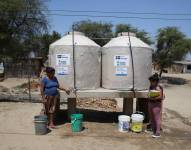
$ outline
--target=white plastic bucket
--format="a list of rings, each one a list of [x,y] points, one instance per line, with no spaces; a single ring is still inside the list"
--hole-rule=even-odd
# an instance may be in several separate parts
[[[134,132],[142,132],[143,126],[143,124],[144,116],[140,114],[132,114],[131,119],[132,119],[131,130]]]
[[[127,132],[129,130],[130,124],[130,117],[125,115],[122,115],[118,116],[118,122],[119,120],[118,125],[118,130],[121,132]]]

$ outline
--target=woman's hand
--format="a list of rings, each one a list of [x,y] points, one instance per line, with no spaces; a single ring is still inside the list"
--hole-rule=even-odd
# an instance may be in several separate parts
[[[154,101],[161,101],[161,96],[157,96],[159,97],[150,97],[149,100]]]
[[[158,100],[155,98],[157,97],[153,97],[151,98],[150,96],[149,100],[154,101]]]
[[[150,94],[150,91],[148,95],[149,100],[154,101],[160,101],[164,99],[163,90],[162,92],[161,88],[157,87],[156,92],[157,90],[157,95],[156,93],[152,93],[152,90]],[[151,96],[151,94],[152,94],[152,95]]]
[[[70,92],[70,89],[61,87],[59,87],[59,89],[65,91],[69,96]]]

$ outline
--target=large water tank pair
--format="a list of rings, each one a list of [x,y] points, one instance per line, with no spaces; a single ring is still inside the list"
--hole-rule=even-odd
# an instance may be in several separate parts
[[[148,82],[148,78],[151,74],[152,62],[152,51],[151,47],[139,39],[133,34],[127,35],[127,33],[120,33],[118,37],[112,39],[102,48],[93,41],[87,37],[83,33],[77,32],[70,32],[63,37],[59,40],[55,42],[50,45],[49,56],[49,60],[50,66],[53,66],[56,70],[56,75],[60,83],[68,87],[74,87],[73,51],[73,47],[75,51],[74,59],[75,57],[75,66],[76,74],[75,72],[76,86],[77,89],[95,89],[100,88],[100,82],[103,88],[112,89],[126,90],[130,90],[134,87],[135,90],[141,90],[148,89],[149,84]],[[134,65],[132,65],[132,59],[130,51],[130,43],[131,43]],[[101,60],[101,52],[102,54],[102,63]],[[101,81],[101,73],[102,75],[102,84]],[[133,76],[133,71],[134,73],[134,79]]]

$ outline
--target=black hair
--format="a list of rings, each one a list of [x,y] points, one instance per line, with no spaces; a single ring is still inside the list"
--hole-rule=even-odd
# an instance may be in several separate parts
[[[151,76],[149,78],[150,81],[155,81],[159,82],[160,78],[158,74],[159,73],[156,73]]]
[[[55,72],[55,69],[52,67],[46,67],[46,73],[50,73]]]

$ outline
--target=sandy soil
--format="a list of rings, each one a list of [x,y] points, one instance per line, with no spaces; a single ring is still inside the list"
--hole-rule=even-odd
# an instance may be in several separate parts
[[[166,97],[165,101],[164,102],[164,106],[165,108],[173,111],[178,114],[184,118],[187,118],[191,123],[191,74],[164,74],[164,76],[178,78],[185,79],[187,83],[178,85],[174,84],[168,84],[164,89]]]
[[[64,112],[58,115],[59,119],[57,121],[58,127],[47,134],[43,136],[36,136],[34,133],[34,128],[33,117],[38,114],[41,108],[41,104],[27,103],[19,103],[1,102],[0,105],[0,150],[40,150],[44,149],[48,150],[71,149],[76,149],[80,150],[82,149],[109,150],[116,149],[114,150],[132,149],[136,150],[149,149],[147,150],[160,149],[167,150],[171,149],[180,150],[180,149],[189,150],[191,149],[191,127],[183,118],[176,114],[168,110],[165,110],[164,116],[162,137],[159,139],[152,139],[150,135],[145,133],[136,134],[131,132],[127,133],[119,133],[117,129],[117,121],[116,123],[117,114],[113,113],[98,112],[94,111],[87,112],[80,111],[85,114],[84,125],[85,128],[83,132],[76,134],[72,134],[70,127],[70,123],[66,122],[66,113]]]
[[[66,121],[67,116],[65,110],[58,114],[57,125],[57,129],[52,130],[47,135],[41,136],[36,136],[34,133],[34,128],[33,117],[38,114],[41,108],[41,104],[29,103],[22,103],[0,102],[0,150],[43,150],[41,149],[52,150],[66,149],[73,150],[89,149],[98,150],[122,150],[127,149],[140,150],[144,149],[149,150],[189,150],[191,149],[191,108],[191,99],[190,101],[191,93],[190,91],[191,87],[189,81],[191,79],[191,75],[172,75],[172,76],[184,78],[189,82],[182,85],[168,84],[165,88],[166,97],[164,105],[163,124],[163,131],[161,139],[152,139],[150,134],[144,133],[136,134],[131,132],[127,133],[120,133],[117,129],[117,120],[118,112],[108,112],[92,110],[79,110],[85,115],[84,124],[85,129],[80,133],[76,134],[71,133],[70,123]],[[14,87],[13,83],[10,83],[12,87]]]
[[[28,82],[28,79],[24,78],[10,78],[6,79],[2,82],[0,82],[0,86],[3,86],[7,88],[11,88],[15,87],[19,85],[21,85]]]

